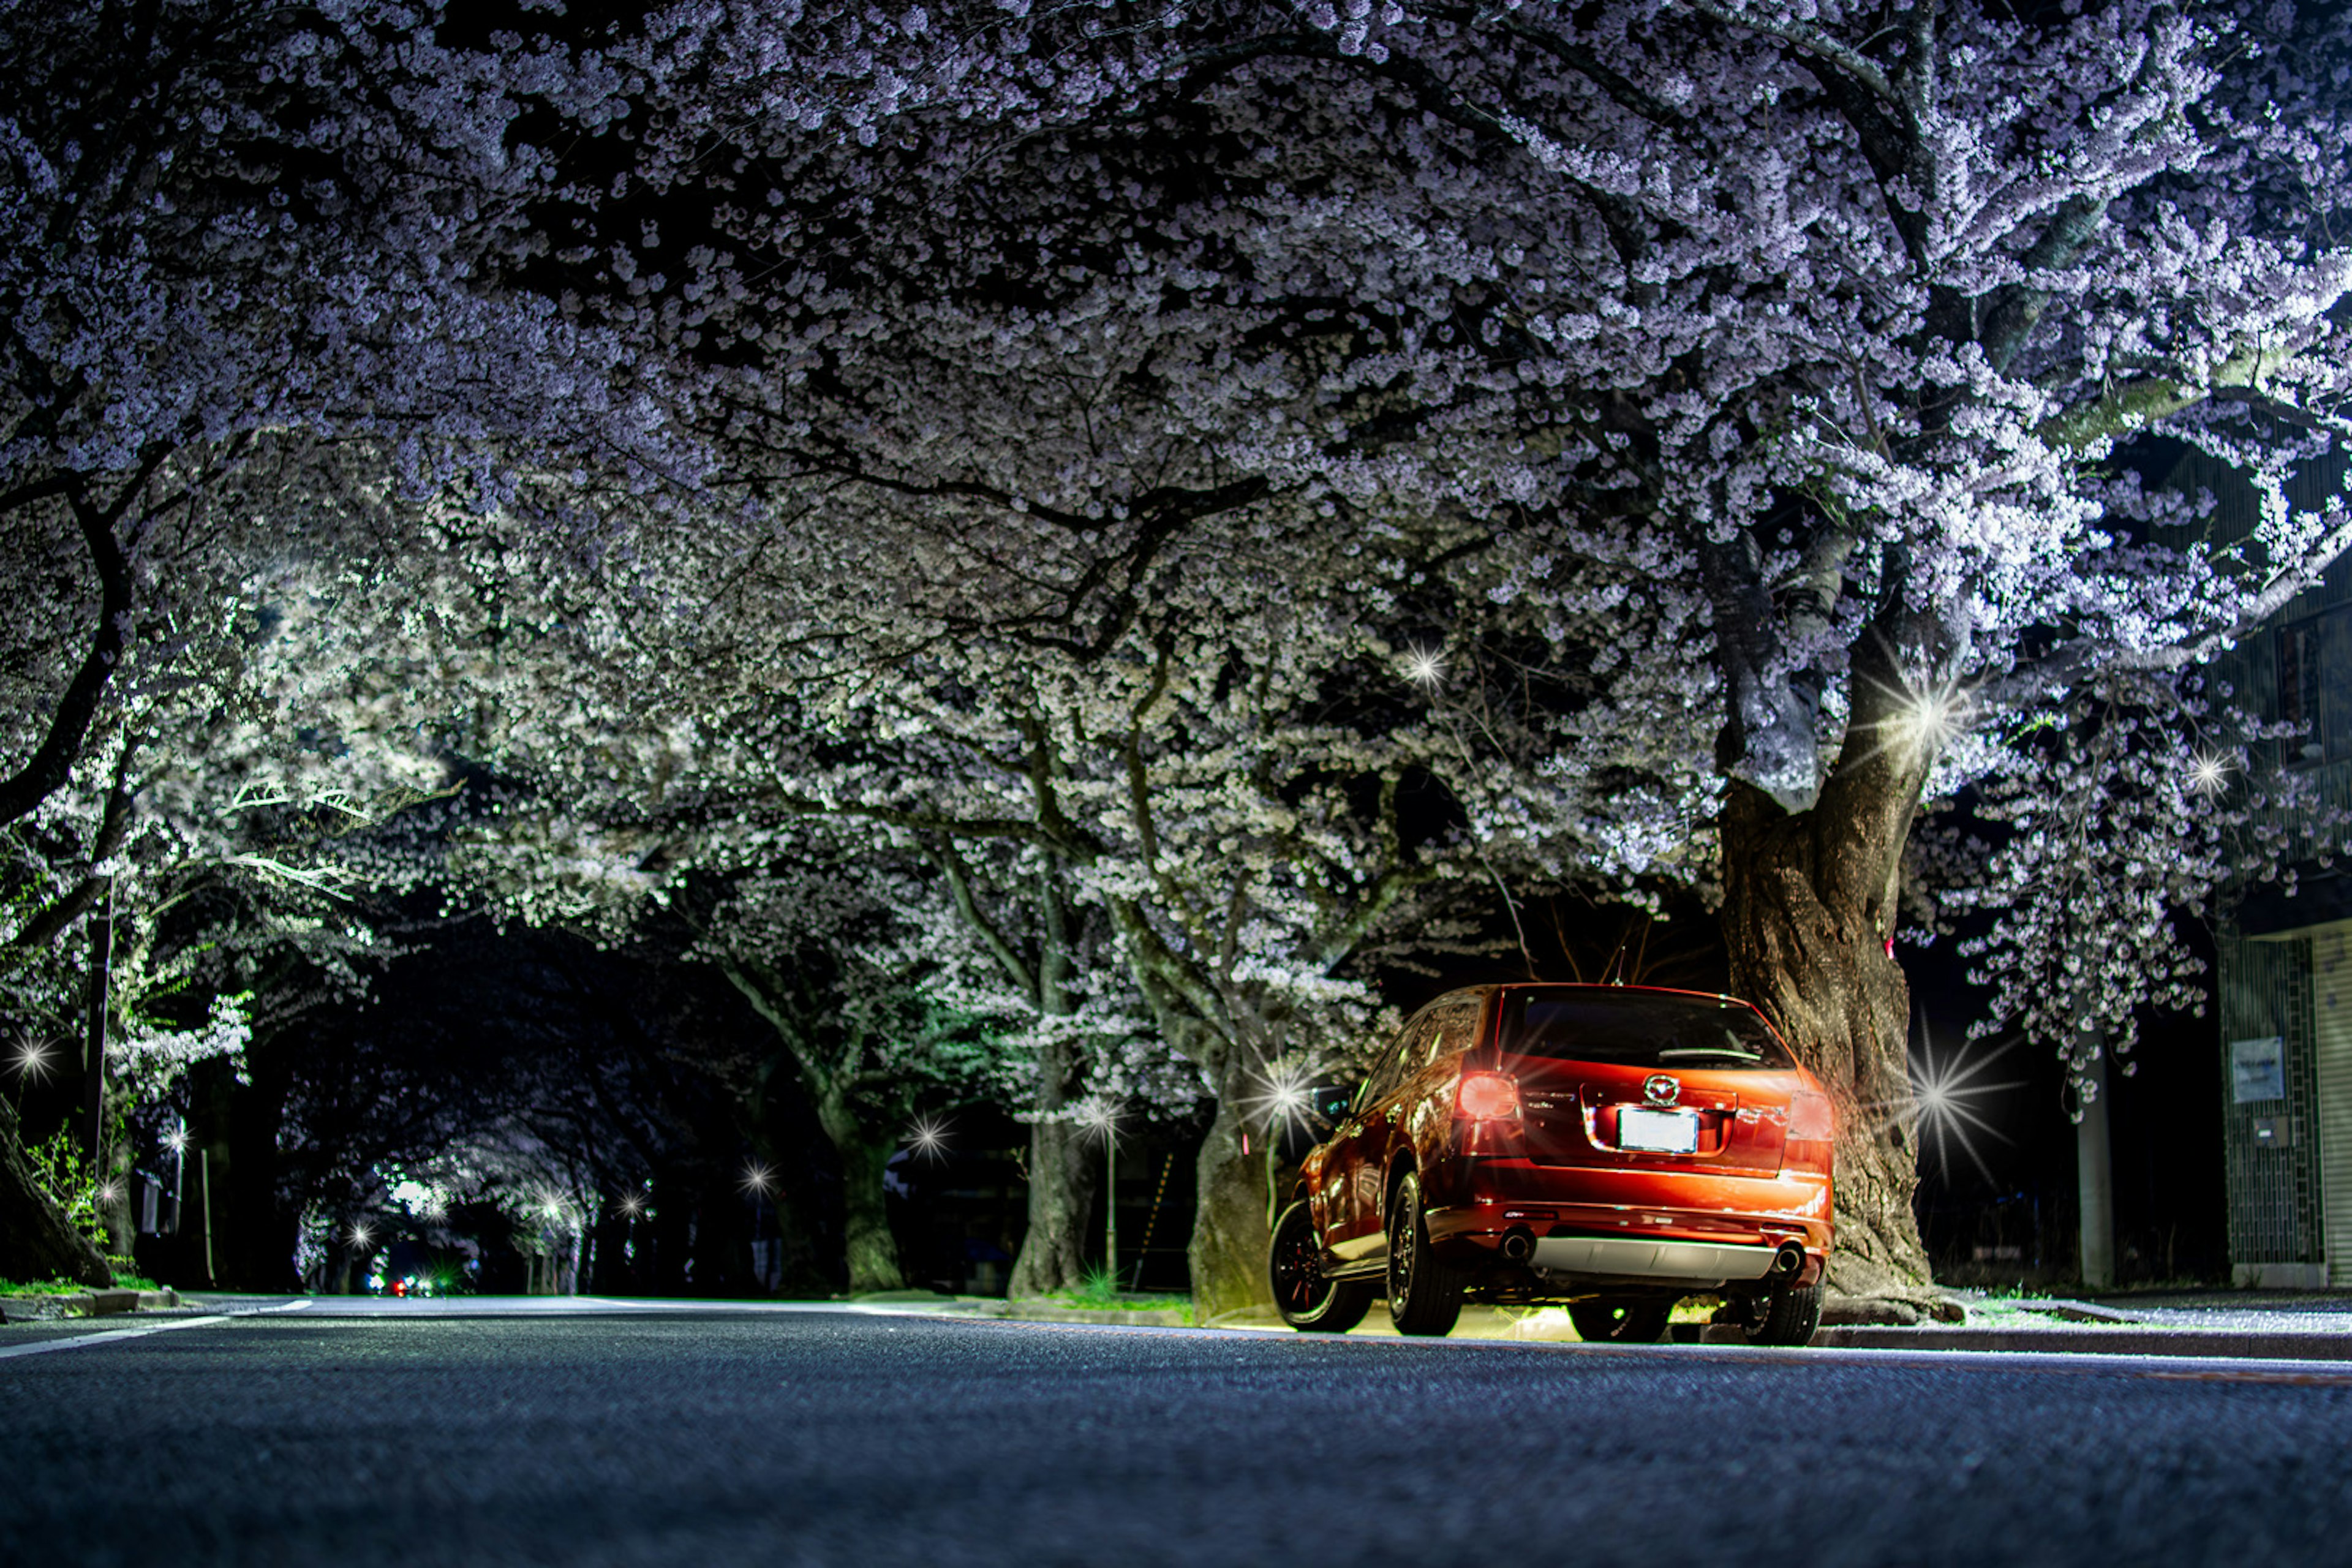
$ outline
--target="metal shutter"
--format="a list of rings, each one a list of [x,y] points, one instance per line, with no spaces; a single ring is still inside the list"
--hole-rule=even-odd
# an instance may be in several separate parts
[[[2341,924],[2315,931],[2312,942],[2315,1032],[2321,1200],[2326,1253],[2330,1285],[2352,1284],[2352,933]]]

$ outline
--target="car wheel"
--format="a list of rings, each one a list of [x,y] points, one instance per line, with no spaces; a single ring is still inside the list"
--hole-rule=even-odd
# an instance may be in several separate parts
[[[1655,1300],[1601,1300],[1572,1303],[1567,1310],[1580,1340],[1592,1342],[1654,1343],[1664,1338],[1671,1318],[1672,1303]]]
[[[1431,1248],[1417,1174],[1408,1173],[1399,1184],[1392,1207],[1389,1237],[1388,1294],[1391,1319],[1401,1334],[1443,1336],[1457,1322],[1468,1275],[1440,1259]]]
[[[1341,1333],[1354,1327],[1368,1312],[1374,1292],[1370,1280],[1329,1280],[1321,1274],[1319,1245],[1307,1204],[1300,1200],[1284,1212],[1274,1229],[1269,1263],[1270,1279],[1276,1306],[1285,1322],[1300,1331]]]
[[[1801,1346],[1809,1343],[1822,1318],[1824,1287],[1820,1282],[1801,1289],[1786,1287],[1772,1289],[1743,1326],[1746,1339],[1752,1343],[1766,1345]]]

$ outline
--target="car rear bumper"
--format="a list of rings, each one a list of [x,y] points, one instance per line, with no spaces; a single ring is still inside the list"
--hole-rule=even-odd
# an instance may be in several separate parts
[[[1462,1263],[1493,1262],[1501,1257],[1505,1238],[1517,1233],[1534,1244],[1527,1262],[1538,1269],[1574,1275],[1700,1284],[1759,1279],[1769,1273],[1776,1249],[1793,1241],[1808,1255],[1801,1283],[1816,1280],[1832,1244],[1830,1179],[1815,1172],[1742,1176],[1605,1170],[1541,1165],[1520,1160],[1481,1161],[1468,1174],[1467,1191],[1426,1214],[1431,1241]]]
[[[1661,1240],[1627,1237],[1556,1237],[1537,1240],[1529,1262],[1533,1268],[1555,1272],[1704,1284],[1759,1279],[1770,1270],[1777,1252],[1772,1246],[1712,1242]]]

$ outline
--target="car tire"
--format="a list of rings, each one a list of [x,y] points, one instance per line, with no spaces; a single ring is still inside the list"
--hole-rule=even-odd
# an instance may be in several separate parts
[[[1399,1184],[1391,1208],[1389,1238],[1388,1297],[1391,1320],[1400,1334],[1439,1337],[1449,1332],[1458,1320],[1469,1276],[1436,1256],[1431,1247],[1417,1174],[1408,1173]]]
[[[1321,1276],[1320,1247],[1307,1203],[1301,1200],[1284,1211],[1274,1229],[1269,1257],[1269,1276],[1276,1306],[1284,1321],[1298,1331],[1342,1333],[1356,1326],[1367,1315],[1375,1293],[1370,1280],[1331,1280]]]
[[[1600,1300],[1572,1303],[1567,1310],[1580,1339],[1590,1342],[1656,1343],[1667,1333],[1673,1308],[1672,1302],[1635,1300]]]
[[[1820,1282],[1808,1287],[1773,1289],[1743,1327],[1748,1342],[1762,1345],[1800,1346],[1809,1343],[1822,1318],[1824,1288]]]

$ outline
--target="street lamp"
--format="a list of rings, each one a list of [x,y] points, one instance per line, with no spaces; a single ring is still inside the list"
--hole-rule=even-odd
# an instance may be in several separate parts
[[[646,1206],[643,1193],[632,1192],[620,1200],[619,1206],[625,1217],[625,1236],[623,1256],[629,1268],[629,1277],[634,1282],[635,1263],[635,1226]],[[632,1290],[640,1289],[633,1283]]]
[[[174,1178],[172,1197],[172,1232],[175,1237],[180,1233],[182,1197],[184,1172],[184,1152],[189,1140],[184,1120],[175,1114],[173,1130],[166,1136],[165,1143],[174,1155]]]
[[[774,1182],[774,1173],[772,1168],[764,1164],[755,1163],[746,1168],[743,1184],[744,1188],[752,1194],[754,1202],[754,1223],[751,1242],[755,1273],[763,1288],[768,1286],[765,1270],[761,1268],[758,1251],[761,1216],[761,1200],[767,1197]]]
[[[1106,1152],[1106,1273],[1116,1279],[1118,1268],[1116,1163],[1116,1116],[1113,1109],[1108,1102],[1095,1101],[1084,1116],[1084,1125],[1103,1137]]]
[[[46,1078],[50,1070],[48,1055],[37,1042],[26,1041],[20,1045],[13,1059],[17,1077],[17,1106],[21,1109],[25,1089],[30,1080],[37,1078]]]

